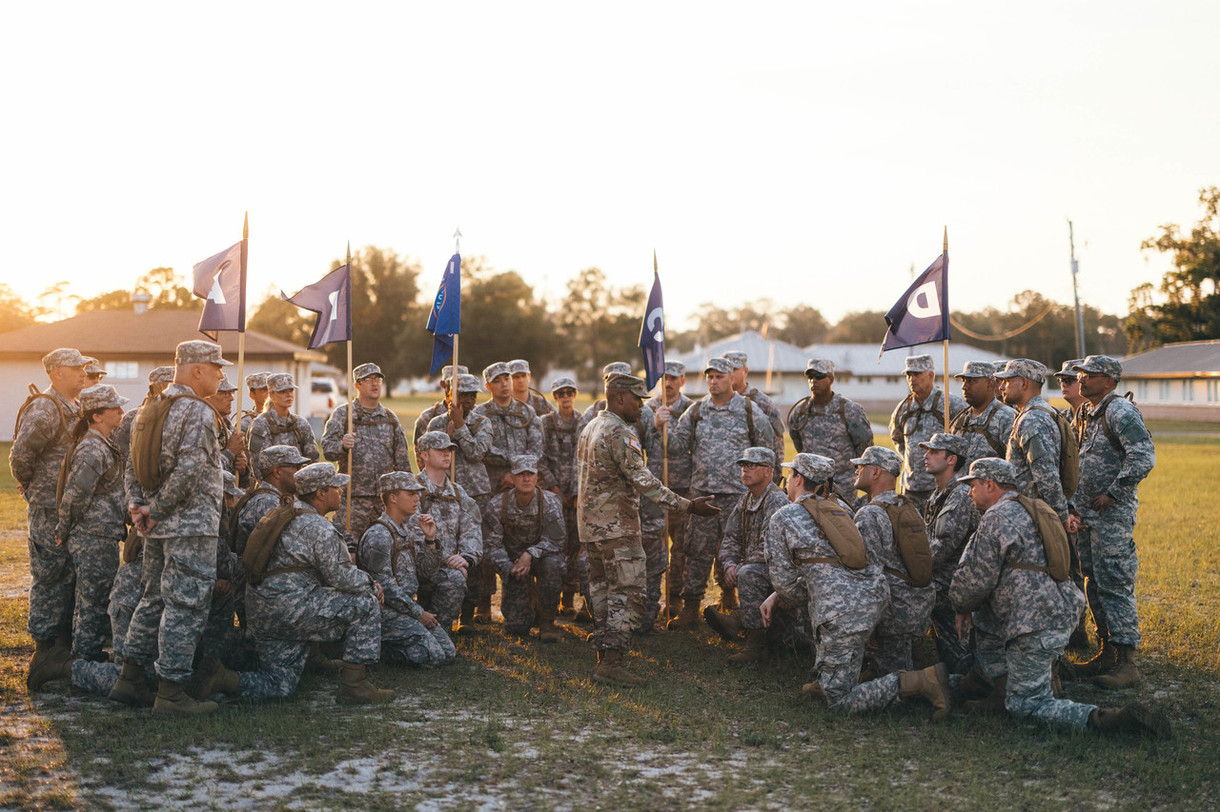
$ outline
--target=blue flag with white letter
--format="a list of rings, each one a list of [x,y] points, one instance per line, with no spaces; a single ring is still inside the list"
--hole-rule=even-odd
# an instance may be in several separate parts
[[[912,284],[885,316],[888,329],[880,352],[895,349],[951,339],[950,330],[947,282],[948,254],[946,249]]]
[[[664,375],[665,355],[664,321],[662,291],[658,272],[654,269],[654,281],[645,310],[638,345],[642,351],[647,389],[651,389]]]
[[[299,307],[316,313],[317,317],[308,349],[318,349],[328,343],[352,340],[351,309],[351,286],[350,265],[343,265],[329,273],[318,282],[303,288],[291,298],[281,291],[281,297]]]
[[[431,311],[426,329],[435,336],[430,374],[435,375],[453,355],[453,336],[460,334],[461,310],[461,259],[459,254],[455,253],[448,262]]]

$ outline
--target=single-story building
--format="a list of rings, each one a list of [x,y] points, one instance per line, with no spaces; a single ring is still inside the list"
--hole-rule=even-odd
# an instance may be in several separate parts
[[[1169,344],[1122,359],[1123,377],[1118,386],[1118,392],[1131,391],[1142,413],[1151,418],[1220,421],[1220,339]]]
[[[184,340],[206,339],[198,330],[200,313],[196,310],[145,310],[137,305],[137,310],[88,312],[56,322],[36,324],[0,335],[0,414],[8,416],[0,422],[0,441],[11,441],[14,420],[32,382],[41,391],[49,384],[40,359],[49,351],[62,347],[76,348],[84,354],[97,358],[108,373],[103,380],[131,401],[128,408],[138,406],[147,393],[147,375],[157,366],[172,365],[176,346]],[[307,416],[312,365],[326,361],[324,355],[248,329],[245,335],[244,374],[263,371],[292,373],[300,388],[294,410]],[[220,332],[218,337],[225,359],[238,362],[238,333]],[[248,408],[248,398],[235,366],[226,369],[230,379],[242,388],[242,396]]]

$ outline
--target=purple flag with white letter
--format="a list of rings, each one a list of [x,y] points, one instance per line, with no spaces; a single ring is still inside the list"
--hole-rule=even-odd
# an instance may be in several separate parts
[[[646,382],[646,386],[649,390],[663,377],[665,364],[664,321],[662,291],[658,273],[654,269],[654,282],[645,309],[638,345],[642,351]]]
[[[198,329],[215,341],[217,331],[245,331],[245,299],[247,252],[247,240],[243,240],[227,249],[194,265],[193,295],[206,300]]]
[[[948,256],[946,249],[912,284],[884,317],[889,328],[879,352],[951,339],[950,330],[947,282]]]
[[[307,286],[291,297],[281,291],[281,297],[299,307],[316,313],[317,317],[308,349],[318,349],[328,343],[350,341],[352,337],[351,314],[351,284],[350,265],[345,264],[329,273],[318,282]]]

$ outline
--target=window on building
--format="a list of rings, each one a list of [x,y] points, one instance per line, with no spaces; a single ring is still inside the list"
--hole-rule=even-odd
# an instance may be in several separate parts
[[[139,363],[136,361],[104,361],[103,365],[108,374],[108,378],[115,380],[135,380],[139,378]]]
[[[857,380],[862,384],[871,384],[872,380],[872,376],[861,376]]]
[[[886,384],[894,384],[899,383],[901,379],[897,376],[886,376],[885,380]]]
[[[1158,381],[1158,400],[1164,402],[1169,401],[1171,396],[1171,381],[1165,380]]]
[[[1139,401],[1146,401],[1148,398],[1148,382],[1144,380],[1141,380],[1136,382],[1136,396]]]
[[[1206,396],[1208,402],[1213,403],[1220,401],[1220,380],[1216,379],[1208,379],[1206,382]]]
[[[1194,389],[1194,380],[1182,380],[1182,402],[1191,402],[1195,399],[1193,397]]]

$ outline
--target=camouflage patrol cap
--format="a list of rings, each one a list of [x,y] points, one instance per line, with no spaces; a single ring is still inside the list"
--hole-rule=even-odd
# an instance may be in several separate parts
[[[318,462],[306,466],[295,472],[293,478],[297,493],[303,496],[313,493],[324,487],[345,487],[351,478],[347,475],[339,473],[331,462]]]
[[[531,373],[530,367],[528,361],[524,359],[515,359],[508,362],[508,366],[510,374],[524,373],[529,374]]]
[[[664,374],[676,377],[685,377],[686,373],[686,368],[685,364],[679,361],[666,361],[664,367]]]
[[[222,379],[217,389],[217,393],[235,392],[239,389],[236,385],[229,381],[226,374],[226,376],[222,376]]]
[[[519,474],[528,472],[537,473],[538,469],[537,464],[537,457],[531,454],[513,455],[510,462],[510,470],[512,474]]]
[[[834,365],[832,361],[824,359],[808,359],[805,374],[808,377],[815,374],[830,375],[834,375]]]
[[[960,457],[964,457],[970,444],[965,437],[952,434],[936,433],[929,440],[918,443],[918,447],[928,450],[943,450]]]
[[[642,399],[648,398],[648,391],[643,380],[634,375],[618,373],[610,376],[606,382],[606,391],[627,391]]]
[[[303,456],[295,446],[281,444],[266,447],[259,452],[257,460],[260,473],[269,471],[276,466],[285,465],[293,465],[302,466],[310,463],[309,459]]]
[[[834,473],[835,464],[833,459],[811,453],[803,452],[795,455],[792,462],[781,463],[781,467],[792,469],[811,483],[818,484],[830,480]]]
[[[425,489],[415,476],[408,472],[400,471],[392,471],[381,475],[378,480],[379,494],[383,495],[398,491],[421,491]]]
[[[87,362],[85,370],[86,374],[104,376],[108,374],[106,370],[102,366],[98,359],[88,356],[84,356]]]
[[[959,380],[979,378],[993,378],[995,371],[991,362],[983,361],[969,361],[964,364],[963,372],[953,375],[954,378]]]
[[[490,383],[501,375],[510,375],[507,364],[503,362],[495,362],[484,369],[482,374],[485,382]]]
[[[222,366],[231,366],[232,362],[223,359],[221,348],[218,344],[209,341],[197,340],[180,342],[175,349],[175,364],[179,366],[195,364],[206,363]]]
[[[730,351],[722,354],[722,357],[729,362],[733,369],[743,368],[748,366],[748,355],[743,351]]]
[[[607,380],[612,376],[618,374],[624,374],[629,375],[633,373],[631,367],[628,363],[619,361],[606,364],[603,368],[603,380]]]
[[[918,373],[925,372],[934,371],[934,365],[932,357],[926,354],[916,355],[906,357],[904,363],[904,374]]]
[[[224,494],[227,496],[233,496],[240,497],[246,492],[238,486],[235,475],[225,469],[222,474],[224,485]]]
[[[458,394],[471,392],[478,393],[484,391],[484,386],[482,381],[476,376],[464,373],[458,376]]]
[[[97,409],[120,408],[129,400],[118,395],[117,390],[111,385],[97,384],[83,389],[79,396],[80,409],[82,413]]]
[[[276,373],[274,374],[269,374],[267,380],[268,388],[270,392],[279,392],[297,388],[293,376],[289,373]]]
[[[555,379],[551,386],[551,392],[554,393],[564,389],[572,389],[578,392],[579,388],[576,381],[570,377],[564,376]]]
[[[713,357],[707,361],[704,371],[705,374],[709,372],[718,372],[724,374],[730,374],[733,370],[732,363],[723,357]]]
[[[890,449],[878,446],[869,446],[860,458],[850,459],[851,463],[858,466],[872,465],[882,469],[894,476],[898,476],[902,468],[903,460],[898,453]]]
[[[148,380],[150,384],[165,383],[172,383],[175,373],[175,367],[171,366],[161,366],[153,369],[148,376]]]
[[[354,382],[358,383],[368,377],[375,376],[385,379],[385,377],[380,368],[377,364],[369,362],[360,365],[354,368],[353,373],[353,378]]]
[[[445,431],[434,430],[423,433],[416,444],[417,451],[434,450],[445,450],[458,447]]]
[[[446,383],[452,379],[453,371],[452,365],[446,365],[441,369],[440,378],[440,383]],[[469,374],[469,369],[464,365],[458,365],[457,370],[458,376]]]
[[[969,482],[975,480],[990,480],[1002,485],[1015,487],[1018,479],[1015,466],[1005,460],[995,457],[985,457],[974,461],[970,466],[968,475],[959,478],[959,482]]]
[[[991,361],[992,373],[992,377],[996,377],[998,373],[1004,370],[1007,364],[1007,360]]]
[[[1077,374],[1074,367],[1084,363],[1084,359],[1073,359],[1063,362],[1061,371],[1054,373],[1054,377],[1061,380],[1066,379],[1075,379]]]
[[[248,374],[245,379],[245,384],[248,390],[266,389],[268,373],[266,372]]]
[[[1048,372],[1047,368],[1039,362],[1031,359],[1024,358],[1009,360],[1002,371],[995,373],[995,377],[1006,379],[1017,377],[1022,377],[1040,383],[1044,383]]]
[[[88,363],[88,359],[75,349],[67,348],[61,348],[52,351],[44,356],[42,360],[44,371],[48,373],[55,369],[65,367],[85,367]]]
[[[1090,355],[1082,362],[1075,365],[1074,369],[1088,373],[1102,374],[1113,378],[1116,382],[1121,379],[1122,371],[1121,363],[1112,357],[1101,355]]]
[[[742,453],[740,458],[735,461],[739,465],[746,463],[768,466],[774,468],[776,464],[776,456],[773,450],[769,448],[756,446],[746,448]]]

